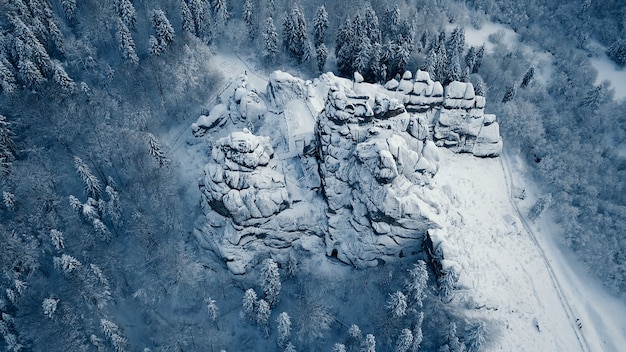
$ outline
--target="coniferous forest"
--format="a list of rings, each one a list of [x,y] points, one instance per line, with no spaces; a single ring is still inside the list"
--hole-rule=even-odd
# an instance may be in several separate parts
[[[598,82],[592,59],[605,56],[623,69],[626,65],[626,5],[620,0],[534,0],[506,1],[484,0],[305,1],[265,0],[0,0],[0,336],[0,350],[15,351],[273,351],[480,351],[498,336],[494,323],[462,315],[446,304],[452,285],[436,281],[424,255],[391,267],[355,270],[350,280],[324,278],[311,269],[263,258],[249,275],[233,276],[215,256],[198,247],[192,231],[200,213],[197,177],[180,177],[183,161],[175,159],[177,148],[193,135],[185,128],[212,108],[218,94],[234,79],[219,71],[217,56],[224,53],[241,57],[264,76],[279,69],[310,80],[325,72],[352,79],[357,71],[365,82],[384,84],[419,68],[444,85],[454,81],[472,82],[477,95],[485,96],[490,110],[498,116],[506,154],[522,159],[541,193],[528,218],[550,212],[562,230],[558,239],[613,295],[626,296],[626,99],[617,97],[610,81]],[[471,45],[465,28],[479,30],[491,22],[503,25],[516,32],[517,48],[508,47],[504,32],[492,33],[486,43]],[[362,326],[340,319],[337,307],[351,305]]]

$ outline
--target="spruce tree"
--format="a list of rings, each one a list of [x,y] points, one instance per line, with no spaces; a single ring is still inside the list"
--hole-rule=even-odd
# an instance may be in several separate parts
[[[60,64],[61,63],[55,63],[53,66],[53,79],[59,86],[64,93],[73,94],[76,90],[76,85],[73,79],[70,78]]]
[[[273,63],[276,59],[278,51],[278,35],[275,28],[272,17],[267,17],[265,27],[263,34],[263,48],[262,55],[264,59],[267,63]]]
[[[406,316],[407,306],[407,300],[405,295],[401,291],[397,291],[390,295],[390,299],[388,302],[388,307],[390,310],[393,317],[398,318]]]
[[[225,34],[226,28],[227,23],[229,19],[229,14],[228,12],[226,0],[215,0],[213,11],[215,22],[216,33],[217,39],[221,37]]]
[[[11,164],[15,159],[15,148],[14,144],[13,139],[15,135],[11,129],[11,124],[7,121],[6,116],[0,115],[0,169],[4,174],[8,174],[10,170]],[[7,198],[5,195],[4,200],[7,205]],[[7,207],[11,208],[10,203]]]
[[[480,68],[481,67],[484,55],[485,49],[484,45],[483,45],[477,50],[476,55],[476,57],[473,68],[472,69],[472,73],[477,73]]]
[[[277,319],[277,328],[278,342],[278,346],[282,348],[286,345],[290,337],[291,331],[291,321],[289,316],[286,312],[282,312]]]
[[[122,22],[125,24],[128,29],[134,30],[136,26],[136,11],[131,1],[129,0],[114,0],[115,9]]]
[[[12,93],[17,89],[15,76],[12,71],[8,62],[0,59],[0,90],[5,93]]]
[[[329,24],[328,14],[324,5],[321,5],[316,11],[313,23],[314,41],[316,48],[324,43],[326,38],[326,32],[328,28]]]
[[[247,32],[248,32],[248,36],[250,40],[254,40],[256,36],[256,29],[254,17],[254,6],[252,0],[245,0],[245,1],[242,13],[243,20],[246,26]]]
[[[183,31],[188,33],[195,34],[196,34],[195,26],[192,14],[190,9],[186,2],[183,0],[180,1],[181,5],[181,17],[182,27]]]
[[[88,196],[96,199],[99,198],[102,191],[101,183],[93,174],[88,166],[84,162],[80,157],[76,156],[74,158],[74,163],[76,171],[81,178],[85,188],[85,192]]]
[[[621,66],[626,66],[626,39],[619,39],[611,45],[607,50],[607,55],[616,63]]]
[[[424,299],[426,295],[426,291],[428,283],[428,273],[427,269],[426,264],[423,260],[418,260],[418,262],[414,265],[412,269],[408,270],[409,276],[405,281],[404,286],[408,292],[409,298],[416,303],[418,307],[422,307]]]
[[[261,285],[263,289],[265,295],[265,299],[270,306],[270,307],[274,307],[278,303],[281,287],[281,283],[277,263],[273,259],[269,258],[263,261],[261,273]]]
[[[502,103],[505,103],[510,101],[514,99],[517,90],[516,85],[510,85],[507,89],[504,96],[502,100]]]
[[[130,64],[135,65],[139,63],[139,58],[135,51],[135,44],[131,34],[128,28],[124,22],[119,18],[118,23],[117,37],[119,48],[121,52],[122,59],[126,62]]]
[[[409,352],[413,345],[413,340],[414,340],[412,331],[406,328],[401,331],[396,344],[395,352]]]
[[[76,0],[62,0],[61,3],[64,12],[66,17],[70,20],[74,20],[76,17]]]
[[[316,56],[318,68],[318,71],[323,72],[327,60],[328,52],[326,45],[322,43],[316,47]]]
[[[152,18],[151,18],[153,27],[156,33],[156,43],[153,43],[151,50],[154,54],[158,55],[162,53],[169,46],[173,43],[175,33],[173,28],[165,14],[161,9],[155,9],[152,14]]]
[[[527,86],[530,83],[534,76],[534,71],[535,73],[534,67],[530,67],[529,69],[524,76],[520,85],[521,88],[523,88]]]
[[[355,39],[353,26],[353,22],[348,16],[337,32],[335,51],[338,69],[340,75],[348,77],[354,72],[353,67],[353,63]]]
[[[471,323],[465,333],[464,340],[468,352],[479,352],[484,345],[486,341],[486,337],[487,333],[486,328],[486,324],[481,321]]]

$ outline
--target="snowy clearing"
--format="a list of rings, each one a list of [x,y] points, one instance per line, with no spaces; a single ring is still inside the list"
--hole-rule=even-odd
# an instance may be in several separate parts
[[[626,96],[626,70],[621,70],[614,62],[609,59],[604,51],[597,57],[593,58],[590,60],[593,67],[599,72],[595,83],[598,85],[606,80],[610,82],[611,86],[614,90],[614,98],[617,100],[623,100]]]

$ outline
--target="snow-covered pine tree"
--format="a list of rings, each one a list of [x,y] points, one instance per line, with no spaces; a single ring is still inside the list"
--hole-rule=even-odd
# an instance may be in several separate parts
[[[348,330],[348,334],[351,339],[355,341],[360,341],[362,337],[362,333],[360,329],[357,324],[352,324],[349,328]]]
[[[513,100],[516,94],[517,88],[515,84],[513,84],[508,87],[502,100],[502,103],[505,103],[510,101]]]
[[[246,290],[242,301],[243,313],[246,318],[250,321],[255,321],[256,318],[257,296],[254,290],[251,288]]]
[[[2,92],[7,93],[12,93],[17,89],[15,76],[12,71],[10,64],[2,58],[0,61],[0,88]]]
[[[325,44],[321,43],[315,48],[316,52],[316,58],[318,70],[323,73],[327,59],[328,55],[328,50]]]
[[[419,312],[414,326],[413,335],[413,342],[411,352],[415,352],[419,351],[420,346],[423,340],[422,323],[423,325],[424,314],[423,312]]]
[[[96,199],[100,197],[102,190],[101,184],[99,180],[95,177],[88,166],[84,162],[80,157],[76,156],[74,158],[74,165],[79,176],[80,176],[85,188],[85,191],[87,195]]]
[[[314,43],[316,47],[317,47],[324,43],[326,39],[326,32],[329,26],[328,14],[324,5],[317,8],[314,18],[313,23]]]
[[[5,191],[4,190],[2,194],[3,198],[3,202],[5,206],[8,210],[13,211],[15,210],[16,202],[16,197],[13,193]],[[1,159],[0,162],[1,164]]]
[[[127,339],[123,337],[122,333],[117,325],[111,321],[106,319],[101,319],[100,321],[102,329],[104,333],[111,341],[116,352],[121,352],[126,351],[126,347],[128,343]]]
[[[42,303],[43,314],[47,317],[51,319],[57,309],[58,303],[59,303],[59,299],[51,298],[45,298]]]
[[[58,84],[62,91],[68,94],[72,94],[76,92],[76,84],[72,78],[70,78],[64,69],[58,61],[53,64],[53,77],[54,81]]]
[[[397,4],[392,8],[387,7],[385,11],[383,16],[382,35],[388,41],[389,41],[396,37],[399,31],[399,28],[401,13],[399,6]]]
[[[249,40],[254,40],[256,37],[257,31],[255,18],[254,5],[252,0],[245,0],[243,9],[242,13],[242,17],[247,30]]]
[[[165,49],[173,43],[174,39],[175,32],[166,15],[161,9],[155,9],[152,14],[152,24],[154,29],[156,33],[156,37],[151,37],[157,40],[152,40],[151,47],[151,52],[156,55],[160,55]]]
[[[119,18],[118,23],[117,36],[119,48],[121,52],[121,56],[124,61],[130,64],[136,65],[139,61],[139,58],[136,53],[135,48],[135,44],[129,29],[123,21]]]
[[[193,19],[195,31],[196,36],[202,39],[208,43],[213,39],[212,16],[211,16],[209,0],[188,0],[188,7],[191,13]]]
[[[472,69],[472,73],[477,73],[481,66],[482,66],[483,56],[484,58],[485,46],[483,45],[477,50],[476,54],[476,58]]]
[[[407,305],[407,300],[405,295],[401,291],[397,291],[390,295],[390,299],[388,302],[388,307],[393,317],[396,318],[404,317],[406,315]]]
[[[408,329],[404,328],[401,332],[396,343],[396,346],[395,351],[398,352],[409,352],[411,349],[413,345],[413,340],[414,340],[412,331]]]
[[[613,43],[607,50],[607,55],[616,63],[621,66],[626,66],[626,39],[622,38]]]
[[[70,274],[74,271],[81,268],[82,263],[75,258],[71,256],[66,254],[62,254],[61,257],[53,257],[53,261],[55,268],[62,271],[65,274]]]
[[[267,17],[265,27],[263,34],[263,48],[262,55],[264,59],[267,63],[273,63],[276,59],[278,51],[278,35],[275,28],[272,17]]]
[[[278,346],[282,348],[286,345],[290,337],[291,331],[291,323],[289,315],[285,312],[282,312],[277,319],[277,332]]]
[[[426,263],[422,260],[418,260],[412,269],[408,270],[409,277],[405,281],[404,286],[408,293],[410,298],[416,303],[418,307],[422,307],[425,296],[428,283],[428,273]]]
[[[438,279],[439,292],[441,297],[446,299],[450,297],[454,291],[456,282],[456,278],[453,272],[451,271],[449,272],[444,272]]]
[[[117,14],[120,18],[122,22],[126,25],[127,28],[134,30],[136,26],[136,11],[131,1],[129,0],[114,0],[114,6]]]
[[[18,63],[18,68],[19,76],[21,80],[28,88],[33,89],[46,80],[45,78],[39,69],[31,60],[27,59],[20,59]]]
[[[150,155],[152,155],[158,162],[160,166],[165,166],[169,165],[170,161],[168,157],[165,154],[163,150],[161,145],[154,135],[148,133]]]
[[[531,66],[524,76],[520,85],[521,88],[523,88],[527,86],[530,83],[534,76],[535,71],[534,67]]]
[[[472,46],[471,46],[465,56],[465,65],[470,68],[471,73],[474,69],[475,64],[477,59],[477,54],[476,47]]]
[[[487,91],[486,85],[482,77],[483,76],[477,75],[479,74],[474,74],[473,76],[472,74],[473,85],[475,90],[475,94],[481,96],[486,97]]]
[[[221,37],[225,34],[226,28],[227,23],[229,19],[229,14],[228,12],[226,0],[214,0],[213,14],[214,14],[216,32],[215,33],[217,38]]]
[[[463,27],[459,26],[452,30],[452,32],[448,40],[447,45],[447,50],[451,57],[457,56],[461,57],[463,53],[465,45],[465,31]]]
[[[261,270],[261,285],[263,289],[265,295],[265,299],[270,306],[270,307],[274,307],[278,303],[281,289],[281,285],[280,276],[278,270],[278,265],[272,258],[268,258],[264,260]]]
[[[64,39],[62,34],[56,23],[53,19],[48,19],[47,24],[48,22],[48,26],[49,36],[54,44],[54,45],[61,54],[65,55],[64,43]]]
[[[481,321],[477,321],[469,325],[466,331],[465,335],[463,339],[465,343],[467,348],[467,352],[478,352],[482,349],[480,348],[485,345],[487,332],[485,323]]]
[[[210,298],[205,299],[205,302],[207,306],[207,310],[209,317],[209,318],[212,322],[216,322],[218,315],[219,310],[216,304],[216,301],[209,297]]]
[[[457,333],[457,328],[456,323],[450,322],[444,334],[443,339],[443,345],[448,345],[450,352],[465,352],[466,350],[465,346],[459,339]]]
[[[301,8],[298,4],[294,3],[288,15],[285,16],[283,23],[283,44],[288,54],[300,63],[305,62],[310,54],[310,46],[308,36],[308,32],[305,18]]]
[[[372,334],[367,334],[365,338],[364,343],[362,350],[364,352],[376,352],[376,343],[375,336]]]
[[[195,26],[193,16],[189,7],[185,1],[186,0],[180,0],[181,6],[180,4],[181,17],[182,27],[183,31],[192,34],[196,34]]]
[[[460,81],[463,73],[459,62],[459,55],[454,54],[449,61],[447,66],[446,73],[446,79],[441,83],[447,84],[453,81]]]
[[[471,70],[470,69],[467,65],[461,78],[461,81],[465,83],[470,83]]]
[[[76,9],[77,7],[76,0],[62,0],[61,3],[64,12],[66,17],[70,20],[75,20],[76,16]]]
[[[65,246],[64,241],[64,237],[62,232],[56,229],[52,229],[50,233],[51,241],[55,248],[59,251],[60,251],[65,248],[63,247]]]
[[[256,317],[256,322],[258,326],[262,329],[266,337],[269,336],[269,328],[268,324],[269,322],[269,318],[271,314],[271,308],[267,301],[262,299],[257,302]]]
[[[346,352],[346,346],[343,344],[339,343],[335,343],[333,346],[332,352]]]
[[[364,22],[369,40],[372,45],[382,43],[382,36],[380,28],[379,23],[378,17],[375,11],[370,4],[367,4],[364,11]]]
[[[296,352],[295,346],[290,342],[288,342],[285,347],[283,351],[284,352]]]
[[[337,32],[335,52],[339,74],[348,77],[354,72],[353,65],[354,48],[355,44],[355,38],[353,26],[353,21],[348,16]]]
[[[15,146],[13,140],[15,135],[11,128],[11,124],[4,115],[0,115],[0,171],[6,174],[9,172],[11,164],[15,159]],[[5,203],[6,204],[7,197],[4,197]]]

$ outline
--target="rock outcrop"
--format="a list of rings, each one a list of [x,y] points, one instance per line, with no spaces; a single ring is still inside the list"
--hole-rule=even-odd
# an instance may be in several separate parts
[[[379,260],[389,260],[418,251],[426,229],[438,227],[438,191],[429,187],[430,179],[438,170],[437,148],[432,141],[427,141],[425,132],[421,140],[411,134],[408,130],[417,130],[420,123],[415,117],[411,117],[400,102],[381,94],[372,99],[368,96],[356,96],[336,86],[330,88],[325,109],[320,116],[318,127],[321,160],[320,167],[328,208],[328,231],[325,238],[327,254],[356,266],[376,265]],[[370,101],[375,103],[374,108],[370,108]]]
[[[384,85],[390,93],[403,102],[408,112],[421,116],[427,120],[433,133],[432,138],[438,146],[450,148],[456,152],[465,152],[481,157],[491,157],[498,156],[502,150],[502,140],[499,134],[499,126],[495,119],[495,115],[484,114],[485,102],[485,97],[476,95],[472,84],[456,81],[452,82],[444,88],[440,82],[432,81],[428,73],[418,70],[414,76],[408,71],[404,74],[401,83],[393,80]]]
[[[365,83],[355,74],[355,82],[327,73],[312,81],[303,81],[279,70],[270,76],[264,94],[256,90],[243,77],[227,102],[219,104],[194,124],[194,135],[201,136],[210,131],[215,138],[200,186],[203,197],[204,220],[197,226],[196,234],[202,246],[209,248],[224,260],[233,273],[243,273],[257,262],[256,257],[270,255],[279,262],[285,260],[295,248],[328,255],[358,267],[371,266],[420,252],[426,231],[440,228],[447,199],[432,180],[439,168],[438,146],[483,157],[496,156],[501,152],[502,144],[495,116],[484,113],[485,99],[476,95],[471,83],[453,82],[446,87],[430,79],[428,73],[419,70],[414,74],[406,72],[400,81],[391,80],[384,86]],[[257,137],[245,127],[266,135]]]

